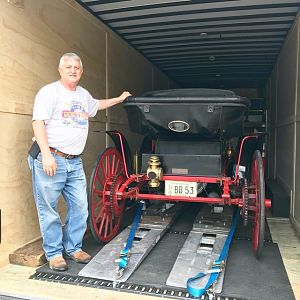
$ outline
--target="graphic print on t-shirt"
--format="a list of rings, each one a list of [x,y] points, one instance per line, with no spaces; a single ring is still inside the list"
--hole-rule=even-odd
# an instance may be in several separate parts
[[[65,103],[66,108],[63,109],[62,112],[63,123],[66,125],[71,126],[78,128],[86,128],[88,123],[88,119],[89,115],[88,116],[87,108],[84,107],[81,102],[77,101],[71,101],[70,103],[66,102]]]

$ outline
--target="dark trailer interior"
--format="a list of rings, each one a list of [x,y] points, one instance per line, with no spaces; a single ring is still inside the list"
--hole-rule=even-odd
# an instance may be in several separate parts
[[[80,265],[68,260],[69,270],[62,272],[50,271],[46,263],[37,269],[30,279],[98,288],[100,296],[103,289],[173,299],[260,299],[295,299],[297,296],[280,249],[271,229],[273,220],[286,220],[300,236],[300,153],[299,149],[300,133],[299,78],[300,0],[100,0],[69,0],[42,2],[26,1],[5,1],[5,9],[21,19],[28,8],[37,8],[29,13],[41,19],[45,27],[26,24],[24,38],[35,41],[35,36],[49,36],[49,40],[37,39],[41,48],[38,55],[32,55],[36,61],[42,60],[45,45],[50,45],[51,61],[66,46],[80,52],[87,66],[85,84],[92,90],[111,96],[118,90],[127,89],[132,93],[119,109],[112,108],[93,121],[87,156],[88,166],[92,171],[88,174],[89,230],[83,248],[94,257],[88,265]],[[33,83],[42,82],[49,77],[34,77],[40,69],[33,63]],[[15,32],[4,13],[2,25],[6,31]],[[97,160],[90,164],[96,145],[101,148]],[[84,31],[91,28],[96,38],[85,38]],[[211,275],[216,273],[219,279],[207,288]],[[6,109],[24,107],[18,101]],[[72,12],[64,19],[61,7]],[[192,294],[204,288],[203,298]],[[81,20],[78,28],[72,14]],[[205,276],[194,280],[199,272]],[[31,49],[37,45],[29,43]]]

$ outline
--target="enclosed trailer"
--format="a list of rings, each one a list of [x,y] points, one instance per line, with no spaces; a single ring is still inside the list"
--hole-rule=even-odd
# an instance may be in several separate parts
[[[120,106],[101,113],[91,121],[89,139],[83,156],[87,177],[91,176],[97,156],[102,150],[115,145],[103,132],[118,130],[123,133],[133,154],[142,148],[139,172],[147,172],[147,161],[154,136],[161,135],[155,147],[156,154],[161,156],[166,162],[166,176],[187,176],[190,169],[194,177],[224,176],[224,152],[228,139],[239,145],[239,137],[254,132],[260,136],[258,147],[262,155],[267,187],[267,198],[272,198],[272,208],[266,212],[275,218],[269,220],[269,224],[283,218],[278,230],[291,223],[296,233],[300,233],[299,168],[299,92],[298,81],[299,59],[299,0],[185,1],[85,1],[62,0],[46,1],[24,0],[7,0],[0,3],[1,71],[1,104],[2,136],[0,222],[0,267],[4,266],[13,261],[26,265],[37,265],[45,262],[41,248],[39,227],[31,189],[30,173],[27,163],[27,153],[32,137],[31,121],[33,100],[36,93],[41,86],[57,79],[57,61],[64,52],[74,51],[81,56],[84,66],[84,76],[81,83],[98,99],[113,96],[126,88],[134,95],[125,105],[130,112],[129,123],[125,110]],[[185,112],[178,109],[176,103],[155,103],[150,110],[157,110],[154,115],[145,115],[148,107],[143,101],[155,91],[179,89],[206,88],[223,90],[222,95],[237,109],[227,118],[215,101],[218,95],[214,95],[213,107],[207,102],[207,110],[188,104],[187,121],[175,118],[162,126],[162,118]],[[19,250],[29,247],[37,252],[25,258]],[[7,290],[4,278],[9,278],[9,273],[0,278],[1,290]],[[298,240],[287,259],[295,259]],[[251,103],[249,112],[242,117],[247,106],[243,98],[248,98]],[[204,144],[199,145],[197,135],[200,131],[205,138]],[[66,210],[62,202],[59,209],[64,221]],[[120,188],[123,178],[114,183],[114,189]],[[162,112],[161,108],[173,107],[172,113]],[[200,173],[196,163],[206,164]],[[220,116],[217,121],[206,116]],[[31,281],[24,285],[24,295]],[[71,292],[64,297],[77,297]],[[198,114],[204,114],[199,124]],[[178,144],[178,134],[183,139]],[[127,170],[131,176],[130,163]],[[285,234],[277,234],[282,239]],[[178,165],[172,167],[175,160]]]

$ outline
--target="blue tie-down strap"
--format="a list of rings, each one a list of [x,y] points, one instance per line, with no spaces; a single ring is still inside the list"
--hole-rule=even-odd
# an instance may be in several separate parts
[[[127,265],[130,257],[130,253],[129,251],[125,251],[123,250],[120,252],[118,264],[119,269],[122,268],[122,269],[126,268]]]
[[[194,297],[199,298],[204,294],[205,294],[207,290],[211,288],[211,287],[217,280],[220,273],[224,267],[224,261],[227,255],[231,241],[233,237],[234,232],[236,228],[237,223],[240,213],[239,209],[237,209],[236,213],[235,213],[231,229],[225,242],[220,255],[218,259],[212,264],[211,269],[205,272],[201,272],[196,275],[197,276],[192,277],[187,280],[187,289],[188,293],[192,295]],[[192,287],[191,284],[195,281],[200,279],[209,275],[211,275],[210,276],[207,283],[204,288],[200,288]]]
[[[130,251],[135,235],[135,233],[137,228],[142,214],[142,210],[144,205],[144,201],[141,201],[138,206],[136,214],[134,218],[133,224],[131,229],[125,246],[121,251],[117,260],[118,264],[117,275],[118,278],[122,277],[124,271],[128,264],[130,256]]]

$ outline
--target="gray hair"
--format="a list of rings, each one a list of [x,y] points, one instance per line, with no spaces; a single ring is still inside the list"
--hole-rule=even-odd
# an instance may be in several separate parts
[[[59,68],[61,68],[64,62],[65,57],[66,58],[70,58],[75,60],[79,60],[81,67],[82,69],[83,67],[83,65],[80,57],[75,53],[69,52],[71,53],[67,53],[63,54],[59,61]]]

